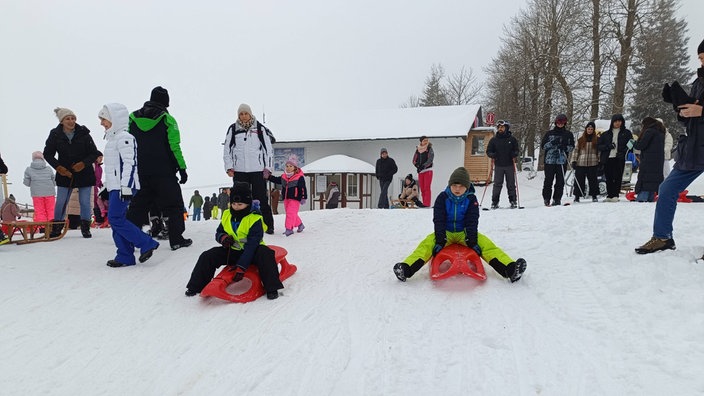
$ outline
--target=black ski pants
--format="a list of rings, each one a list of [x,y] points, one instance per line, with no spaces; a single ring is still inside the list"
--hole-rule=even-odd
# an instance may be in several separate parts
[[[165,219],[169,233],[169,241],[171,245],[181,244],[184,240],[182,235],[185,230],[184,217],[184,204],[181,189],[176,176],[144,176],[140,175],[140,181],[141,189],[135,194],[130,203],[127,215],[127,219],[134,224],[141,228],[148,221],[150,209],[157,208],[161,213]]]
[[[607,198],[618,198],[620,194],[625,164],[625,158],[621,157],[614,158],[609,158],[604,167],[607,189]]]
[[[577,166],[575,170],[575,183],[573,189],[573,193],[576,198],[585,197],[587,192],[595,199],[599,194],[598,178],[597,177],[598,166],[594,166]],[[585,177],[589,185],[589,190],[585,190]]]
[[[554,201],[561,201],[563,194],[564,184],[565,168],[565,164],[544,164],[544,174],[545,178],[543,187],[542,194],[544,200],[550,200],[551,196]],[[552,189],[553,184],[554,180],[554,193]]]
[[[496,166],[494,169],[494,184],[492,192],[492,204],[498,204],[500,200],[500,194],[503,187],[503,183],[505,178],[508,194],[509,202],[516,202],[516,183],[515,176],[516,174],[514,166]]]

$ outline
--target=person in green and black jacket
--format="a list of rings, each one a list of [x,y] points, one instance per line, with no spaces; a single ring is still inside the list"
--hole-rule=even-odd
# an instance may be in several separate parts
[[[135,137],[137,144],[137,160],[141,189],[133,198],[127,214],[128,219],[139,227],[148,223],[149,211],[153,203],[159,208],[165,219],[169,233],[169,239],[172,250],[192,245],[192,239],[185,239],[182,235],[185,229],[183,214],[184,204],[180,184],[185,184],[187,180],[186,164],[180,146],[180,133],[176,120],[168,113],[169,95],[167,89],[157,86],[152,90],[150,98],[142,108],[129,115],[129,133]],[[175,176],[178,171],[180,179]]]

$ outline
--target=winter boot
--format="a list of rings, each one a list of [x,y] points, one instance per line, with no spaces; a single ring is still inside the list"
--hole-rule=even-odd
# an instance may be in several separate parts
[[[158,242],[157,245],[141,254],[138,259],[140,263],[143,263],[147,261],[152,256],[154,251],[159,247],[159,246]]]
[[[66,224],[62,221],[58,220],[52,220],[53,224],[52,225],[50,234],[50,238],[56,238],[60,236],[62,232],[65,225]]]
[[[298,226],[297,231],[299,233],[301,233],[305,228],[304,224],[302,223]]]
[[[580,198],[579,196],[575,196],[574,199],[573,203],[574,201],[574,203],[578,203],[580,202]]]
[[[293,229],[289,229],[287,228],[283,234],[288,237],[289,236],[294,234]]]
[[[549,207],[550,205],[550,200],[544,200],[544,206]]]
[[[151,227],[150,232],[150,236],[154,238],[158,236],[161,232],[163,228],[163,221],[158,217],[151,217],[150,221]]]
[[[673,239],[663,239],[652,237],[650,240],[640,247],[635,249],[635,252],[639,254],[646,254],[669,249],[674,250],[676,249],[675,243]]]
[[[0,231],[0,245],[1,245],[5,244],[9,242],[9,239],[7,235],[1,230]]]
[[[559,206],[561,205],[561,201],[560,200],[556,200],[556,199],[552,201],[552,206]]]
[[[127,264],[121,263],[115,260],[108,260],[107,262],[107,266],[114,268],[124,267],[136,265],[134,264]]]
[[[512,209],[516,209],[518,206],[516,201],[511,201],[510,204],[510,208]]]
[[[192,245],[193,241],[190,239],[184,239],[179,243],[171,245],[171,249],[173,250],[177,250],[183,247],[188,247]]]
[[[279,295],[278,291],[271,291],[266,293],[267,299],[271,300],[276,299],[280,296]]]
[[[519,280],[526,269],[527,265],[526,261],[522,258],[519,258],[516,262],[509,264],[508,268],[512,268],[511,272],[509,272],[508,277],[512,283],[513,283]]]
[[[91,221],[89,220],[81,220],[81,226],[80,224],[81,232],[82,236],[85,238],[91,238],[92,236],[91,232],[90,231]]]
[[[592,198],[592,202],[598,202],[598,198],[596,196]]]
[[[499,207],[499,206],[498,202],[492,202],[491,207],[491,209],[498,209]]]
[[[194,296],[199,293],[192,290],[188,289],[185,292],[185,296],[190,297]]]
[[[406,281],[408,276],[406,275],[409,271],[409,267],[408,264],[404,263],[396,263],[393,268],[394,273],[398,279],[399,280],[403,282],[405,282]]]

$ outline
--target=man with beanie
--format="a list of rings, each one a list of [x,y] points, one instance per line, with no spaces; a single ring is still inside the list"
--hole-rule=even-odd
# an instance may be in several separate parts
[[[453,244],[460,244],[471,248],[503,277],[515,282],[519,280],[526,268],[526,261],[520,257],[516,262],[498,247],[486,236],[478,232],[479,206],[475,193],[474,187],[470,182],[469,173],[463,166],[454,170],[449,179],[447,188],[437,196],[433,208],[433,214],[434,232],[428,235],[404,261],[395,264],[393,268],[394,273],[399,280],[404,282],[415,274],[433,256],[437,254],[446,246]]]
[[[575,147],[574,137],[571,131],[566,129],[567,117],[565,114],[558,114],[555,119],[555,127],[546,133],[541,140],[541,149],[545,150],[544,159],[544,174],[545,178],[542,191],[545,206],[551,206],[551,195],[552,197],[552,206],[557,206],[561,205],[561,199],[563,194],[565,170],[569,154]],[[554,179],[554,192],[552,191]]]
[[[137,162],[141,188],[140,193],[133,197],[126,217],[138,227],[149,223],[149,212],[154,204],[161,212],[167,224],[171,249],[175,250],[192,245],[192,240],[183,238],[185,227],[183,215],[184,204],[179,184],[185,184],[187,180],[186,164],[180,146],[180,133],[176,120],[168,113],[169,99],[168,91],[159,85],[152,90],[150,98],[142,108],[129,115],[129,133],[133,135],[137,144]],[[178,171],[180,178],[175,177]]]
[[[680,135],[675,156],[675,164],[671,172],[660,185],[655,210],[653,225],[653,233],[651,239],[643,245],[635,249],[636,253],[643,254],[676,248],[673,236],[673,221],[679,195],[685,189],[704,172],[704,116],[703,112],[704,96],[704,40],[698,45],[698,56],[701,66],[697,71],[697,77],[693,83],[689,96],[695,99],[697,103],[682,104],[678,106],[678,119],[686,128],[686,134]]]
[[[518,141],[511,134],[509,121],[499,121],[497,124],[497,133],[489,142],[487,146],[486,153],[488,157],[492,158],[494,170],[492,200],[491,208],[496,210],[499,206],[500,195],[503,185],[505,177],[510,207],[513,209],[517,208],[516,180],[515,179],[516,174],[515,161],[519,153]]]
[[[394,174],[396,174],[398,170],[397,166],[394,160],[389,156],[386,148],[381,148],[380,157],[376,162],[376,172],[375,170],[376,177],[379,181],[380,185],[380,192],[378,204],[378,208],[382,208],[389,209],[389,204],[388,189],[393,179]]]
[[[270,130],[257,120],[248,104],[242,103],[238,108],[236,122],[230,125],[227,131],[224,146],[223,157],[225,173],[235,181],[246,182],[251,186],[253,198],[259,200],[262,215],[267,228],[266,234],[274,234],[274,222],[271,208],[267,196],[268,189],[265,180],[271,173],[273,169],[273,149],[272,145],[275,141]]]
[[[248,183],[235,181],[231,190],[229,209],[223,212],[221,222],[216,230],[215,239],[220,246],[214,247],[202,253],[198,259],[187,285],[186,296],[193,296],[201,291],[212,279],[217,268],[223,265],[232,265],[235,272],[234,283],[242,280],[246,271],[250,264],[257,267],[267,298],[271,300],[279,297],[278,290],[284,287],[280,280],[274,251],[265,245],[263,236],[267,228],[264,223],[260,212],[252,206],[252,192]]]
[[[92,218],[92,207],[91,198],[96,181],[93,164],[100,154],[90,134],[90,130],[84,126],[77,124],[74,112],[66,108],[56,107],[54,111],[60,123],[50,131],[42,154],[44,158],[56,171],[55,179],[57,187],[57,194],[53,218],[55,224],[50,233],[51,238],[57,237],[61,234],[66,216],[66,211],[71,194],[74,188],[78,188],[78,198],[80,205],[81,231],[83,238],[91,238],[90,226]]]

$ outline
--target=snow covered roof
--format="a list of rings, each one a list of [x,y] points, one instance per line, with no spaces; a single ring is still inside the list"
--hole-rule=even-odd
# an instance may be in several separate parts
[[[351,173],[374,174],[376,170],[374,166],[364,161],[345,155],[338,154],[325,157],[312,162],[302,167],[304,174],[325,173]]]
[[[282,115],[278,116],[267,114],[266,124],[273,132],[279,142],[361,140],[416,138],[423,135],[430,137],[444,137],[465,136],[477,120],[478,124],[482,118],[480,105],[463,105],[461,106],[441,106],[358,111],[350,110],[315,114],[308,116],[297,114],[290,116]]]

